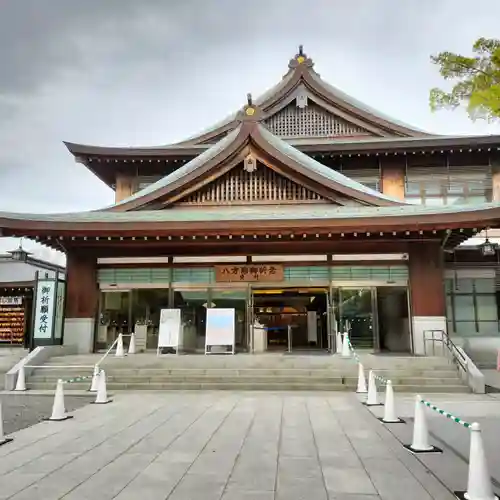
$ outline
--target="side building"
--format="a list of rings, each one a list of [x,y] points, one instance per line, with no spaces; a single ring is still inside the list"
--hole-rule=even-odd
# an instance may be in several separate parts
[[[67,292],[64,342],[87,352],[110,345],[118,333],[136,332],[141,348],[156,348],[160,310],[167,307],[181,308],[186,349],[195,350],[204,346],[206,310],[213,307],[230,307],[236,310],[236,348],[247,351],[332,348],[333,332],[350,328],[353,345],[374,350],[426,354],[426,333],[436,329],[467,340],[472,347],[500,345],[497,293],[498,252],[489,241],[479,247],[461,247],[468,239],[500,227],[500,136],[449,137],[429,134],[385,116],[324,82],[300,47],[282,80],[257,100],[248,95],[245,107],[211,128],[178,144],[149,148],[102,147],[65,143],[75,158],[116,191],[116,204],[98,211],[49,215],[0,213],[0,229],[3,236],[25,236],[67,253]]]
[[[33,302],[35,294],[37,275],[44,278],[55,279],[56,276],[64,276],[65,268],[61,266],[36,258],[30,253],[23,249],[21,245],[17,249],[0,256],[0,347],[28,347],[33,327]]]

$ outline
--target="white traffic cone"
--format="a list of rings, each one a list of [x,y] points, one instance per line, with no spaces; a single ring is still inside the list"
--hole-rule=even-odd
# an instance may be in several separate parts
[[[415,411],[414,418],[413,437],[411,445],[405,445],[406,448],[415,453],[423,453],[440,452],[443,451],[429,444],[429,438],[427,425],[424,405],[421,401],[422,399],[420,395],[417,395],[415,399]]]
[[[372,369],[369,373],[368,390],[367,399],[365,403],[367,407],[368,406],[380,406],[381,404],[380,402],[379,404],[375,375]]]
[[[94,368],[92,379],[91,386],[89,390],[91,392],[97,392],[98,390],[99,373],[100,371],[98,365],[95,365]]]
[[[59,379],[57,383],[51,417],[47,420],[54,421],[62,421],[73,417],[66,414],[65,406],[64,401],[64,392],[63,385],[64,383],[62,379]]]
[[[349,337],[347,332],[345,332],[342,344],[342,351],[341,356],[344,358],[349,358],[351,357],[351,353],[349,343]]]
[[[25,391],[27,390],[26,386],[25,371],[24,366],[21,366],[18,372],[18,374],[14,391]]]
[[[336,353],[338,354],[342,354],[343,345],[342,340],[342,336],[341,332],[337,331],[336,336]]]
[[[385,423],[404,423],[404,421],[398,417],[397,417],[395,409],[394,391],[393,390],[392,381],[388,380],[386,383],[386,387],[384,415],[381,421]]]
[[[470,428],[470,445],[469,466],[467,492],[462,496],[468,500],[498,500],[498,498],[493,492],[490,474],[488,468],[482,439],[480,425],[477,423],[473,423]]]
[[[94,402],[96,404],[106,404],[111,402],[112,401],[108,399],[107,394],[106,379],[106,375],[104,370],[101,370],[99,374],[98,389],[96,399]]]
[[[364,368],[362,364],[358,362],[358,381],[356,393],[367,393],[366,376],[365,378]]]
[[[11,438],[7,438],[4,436],[3,421],[2,403],[0,399],[0,446],[12,441],[14,440]]]
[[[135,333],[132,333],[130,339],[130,341],[128,349],[128,353],[129,355],[137,353],[136,352],[136,346],[135,337]]]
[[[123,337],[121,333],[120,333],[118,337],[117,345],[116,348],[115,357],[124,357],[125,353],[124,355]]]

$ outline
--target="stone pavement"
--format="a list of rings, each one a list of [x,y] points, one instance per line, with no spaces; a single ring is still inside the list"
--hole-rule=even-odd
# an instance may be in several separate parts
[[[51,414],[52,407],[54,398],[54,394],[34,394],[30,390],[27,394],[21,393],[4,392],[0,394],[2,405],[4,428],[4,433],[9,434],[41,422],[45,418]],[[65,403],[67,411],[73,411],[91,402],[96,396],[74,396],[66,395],[65,399]]]
[[[60,499],[175,500],[302,500],[401,500],[447,500],[455,498],[412,454],[408,453],[392,435],[352,394],[190,393],[118,394],[110,405],[88,405],[74,412],[75,418],[62,422],[43,422],[14,434],[15,441],[0,448],[0,499],[27,500],[37,499],[50,500]]]
[[[470,423],[477,422],[481,424],[483,441],[489,469],[497,495],[500,493],[500,394],[477,395],[473,394],[463,395],[450,394],[444,395],[430,394],[424,398],[440,408]],[[417,457],[423,465],[433,471],[445,485],[452,489],[462,490],[466,487],[467,465],[469,456],[470,436],[468,430],[430,409],[426,409],[426,414],[431,443],[445,450],[443,455],[421,455]],[[402,443],[410,443],[411,439],[414,410],[414,396],[406,396],[396,395],[396,405],[397,415],[407,420],[408,425],[393,424],[385,427]],[[369,410],[376,416],[383,416],[383,407],[373,407]]]

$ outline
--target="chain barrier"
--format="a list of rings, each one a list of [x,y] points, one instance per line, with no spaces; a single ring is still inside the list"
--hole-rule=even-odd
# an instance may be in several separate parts
[[[347,336],[348,345],[352,353],[354,360],[359,364],[361,364],[361,361],[352,344],[349,336]],[[376,380],[385,385],[389,381],[385,377],[378,375],[373,371],[374,376]]]
[[[459,424],[466,428],[470,428],[472,424],[466,422],[450,413],[447,412],[441,409],[429,402],[421,398],[420,402],[426,406],[434,411]]]
[[[360,363],[361,363],[360,359],[358,355],[354,349],[351,342],[349,335],[347,335],[347,337],[348,345],[353,355],[354,360],[359,364]]]
[[[64,383],[73,383],[82,382],[93,378],[93,375],[88,375],[90,376],[81,376],[75,377],[68,379],[63,380]]]

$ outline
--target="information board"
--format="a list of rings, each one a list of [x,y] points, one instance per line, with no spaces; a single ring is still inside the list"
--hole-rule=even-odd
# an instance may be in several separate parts
[[[5,297],[0,297],[0,343],[17,344],[21,344],[24,342],[25,326],[25,307],[23,301],[23,297],[19,296],[7,296]]]
[[[210,347],[215,346],[231,346],[231,353],[234,354],[235,340],[235,309],[217,308],[207,308],[206,327],[205,354],[211,353]]]
[[[162,309],[160,315],[159,331],[158,340],[157,354],[159,354],[162,347],[169,347],[178,350],[179,346],[181,326],[181,309]]]

